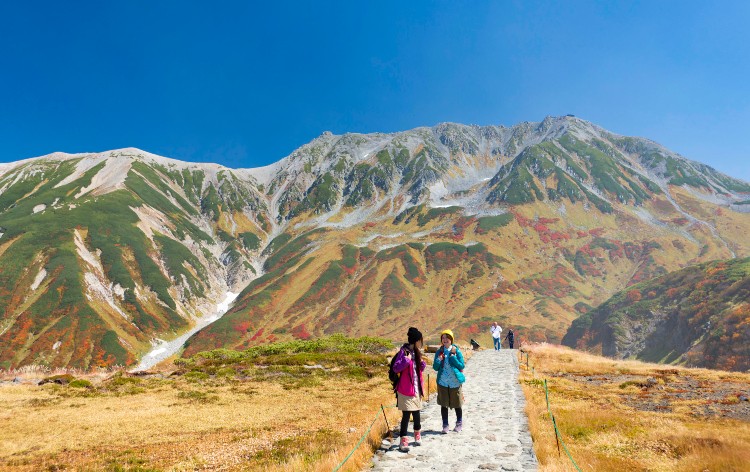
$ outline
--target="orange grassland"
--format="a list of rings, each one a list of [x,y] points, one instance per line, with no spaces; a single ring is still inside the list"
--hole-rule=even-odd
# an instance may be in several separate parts
[[[382,402],[387,405],[394,403],[386,375],[382,375],[363,382],[343,379],[322,380],[311,386],[297,386],[270,381],[262,382],[223,380],[146,379],[112,393],[92,394],[90,389],[48,384],[42,386],[5,383],[0,388],[0,471],[83,470],[91,471],[214,470],[218,471],[279,470],[331,471],[348,455],[374,420]],[[379,444],[386,427],[381,413],[368,436],[341,470],[360,470],[371,460],[373,445]],[[398,416],[394,408],[386,409],[392,426]]]
[[[543,471],[576,471],[563,449],[558,453],[554,430],[545,399],[544,381],[547,381],[550,406],[563,441],[574,461],[583,471],[747,471],[750,463],[750,403],[747,398],[750,387],[750,374],[700,369],[693,369],[629,361],[618,361],[547,344],[531,344],[523,347],[529,354],[528,370],[525,355],[521,354],[521,383],[527,399],[527,412],[535,450]]]
[[[328,375],[316,368],[299,370],[295,367],[276,366],[277,370],[260,378],[257,365],[250,380],[220,371],[215,375],[180,371],[171,365],[139,377],[119,371],[82,374],[72,371],[45,372],[31,369],[0,374],[0,470],[18,472],[73,470],[98,471],[186,471],[191,470],[232,471],[332,471],[349,456],[340,471],[357,471],[369,468],[373,452],[388,432],[381,408],[384,404],[390,428],[396,427],[400,419],[387,376],[388,355],[384,355],[380,366],[373,367],[368,378],[349,378],[335,373],[337,367],[330,368]],[[66,385],[51,383],[36,385],[43,378],[53,377],[69,374]],[[430,375],[430,392],[436,393],[435,376]],[[426,374],[434,374],[428,366]]]

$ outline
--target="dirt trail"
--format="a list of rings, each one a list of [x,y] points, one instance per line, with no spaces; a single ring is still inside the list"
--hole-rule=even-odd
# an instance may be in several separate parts
[[[535,471],[539,466],[532,447],[532,443],[524,410],[525,400],[518,381],[518,362],[516,350],[504,349],[500,351],[488,350],[476,352],[468,362],[464,372],[467,380],[464,386],[465,402],[463,410],[463,432],[441,435],[442,423],[440,411],[434,394],[422,410],[422,446],[411,446],[408,453],[398,452],[398,437],[392,445],[386,440],[373,459],[375,471],[446,470],[453,472],[485,470],[510,471]],[[451,429],[455,422],[455,411],[450,411],[449,418]],[[414,441],[411,423],[409,428],[410,444]],[[431,369],[432,356],[428,360],[428,369]]]

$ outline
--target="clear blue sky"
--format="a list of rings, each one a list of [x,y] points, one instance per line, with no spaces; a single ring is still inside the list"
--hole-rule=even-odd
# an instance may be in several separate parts
[[[131,146],[178,159],[218,162],[231,167],[254,167],[275,162],[328,129],[337,134],[348,132],[394,132],[446,121],[485,125],[538,121],[549,115],[574,114],[620,134],[648,137],[689,158],[705,162],[730,175],[750,180],[750,1],[543,2],[520,1],[350,1],[250,2],[127,1],[59,2],[2,2],[0,17],[0,161],[12,161],[57,151],[78,152],[100,151]]]

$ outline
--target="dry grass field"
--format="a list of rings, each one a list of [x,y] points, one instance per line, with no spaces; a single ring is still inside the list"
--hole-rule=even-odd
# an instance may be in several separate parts
[[[356,346],[356,340],[344,340],[345,347],[325,345],[307,349],[312,342],[277,343],[282,349],[258,351],[250,357],[231,351],[215,351],[215,355],[181,364],[169,370],[137,376],[123,373],[59,376],[58,383],[36,384],[44,373],[26,373],[21,384],[6,373],[0,383],[0,471],[80,470],[93,471],[211,470],[216,471],[273,470],[331,471],[348,455],[371,424],[382,403],[387,406],[394,403],[387,378],[387,354],[384,347],[371,339]],[[373,445],[379,444],[386,427],[381,413],[368,438],[341,470],[362,470],[371,460]],[[392,427],[399,416],[394,407],[386,410]]]
[[[546,344],[524,346],[529,355],[529,369],[525,369],[526,357],[522,356],[521,382],[527,399],[527,409],[534,446],[543,471],[576,471],[563,449],[559,455],[554,431],[545,400],[544,379],[547,381],[551,409],[565,445],[578,466],[585,471],[750,471],[750,374],[684,368],[631,361],[617,361]]]

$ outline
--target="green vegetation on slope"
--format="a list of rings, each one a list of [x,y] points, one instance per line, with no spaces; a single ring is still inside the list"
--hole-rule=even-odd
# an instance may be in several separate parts
[[[750,366],[750,333],[744,328],[750,321],[750,258],[724,261],[716,261],[686,268],[633,286],[616,294],[603,304],[574,321],[562,342],[566,345],[583,348],[600,347],[606,355],[627,355],[654,362],[676,362],[721,369],[746,371]]]

